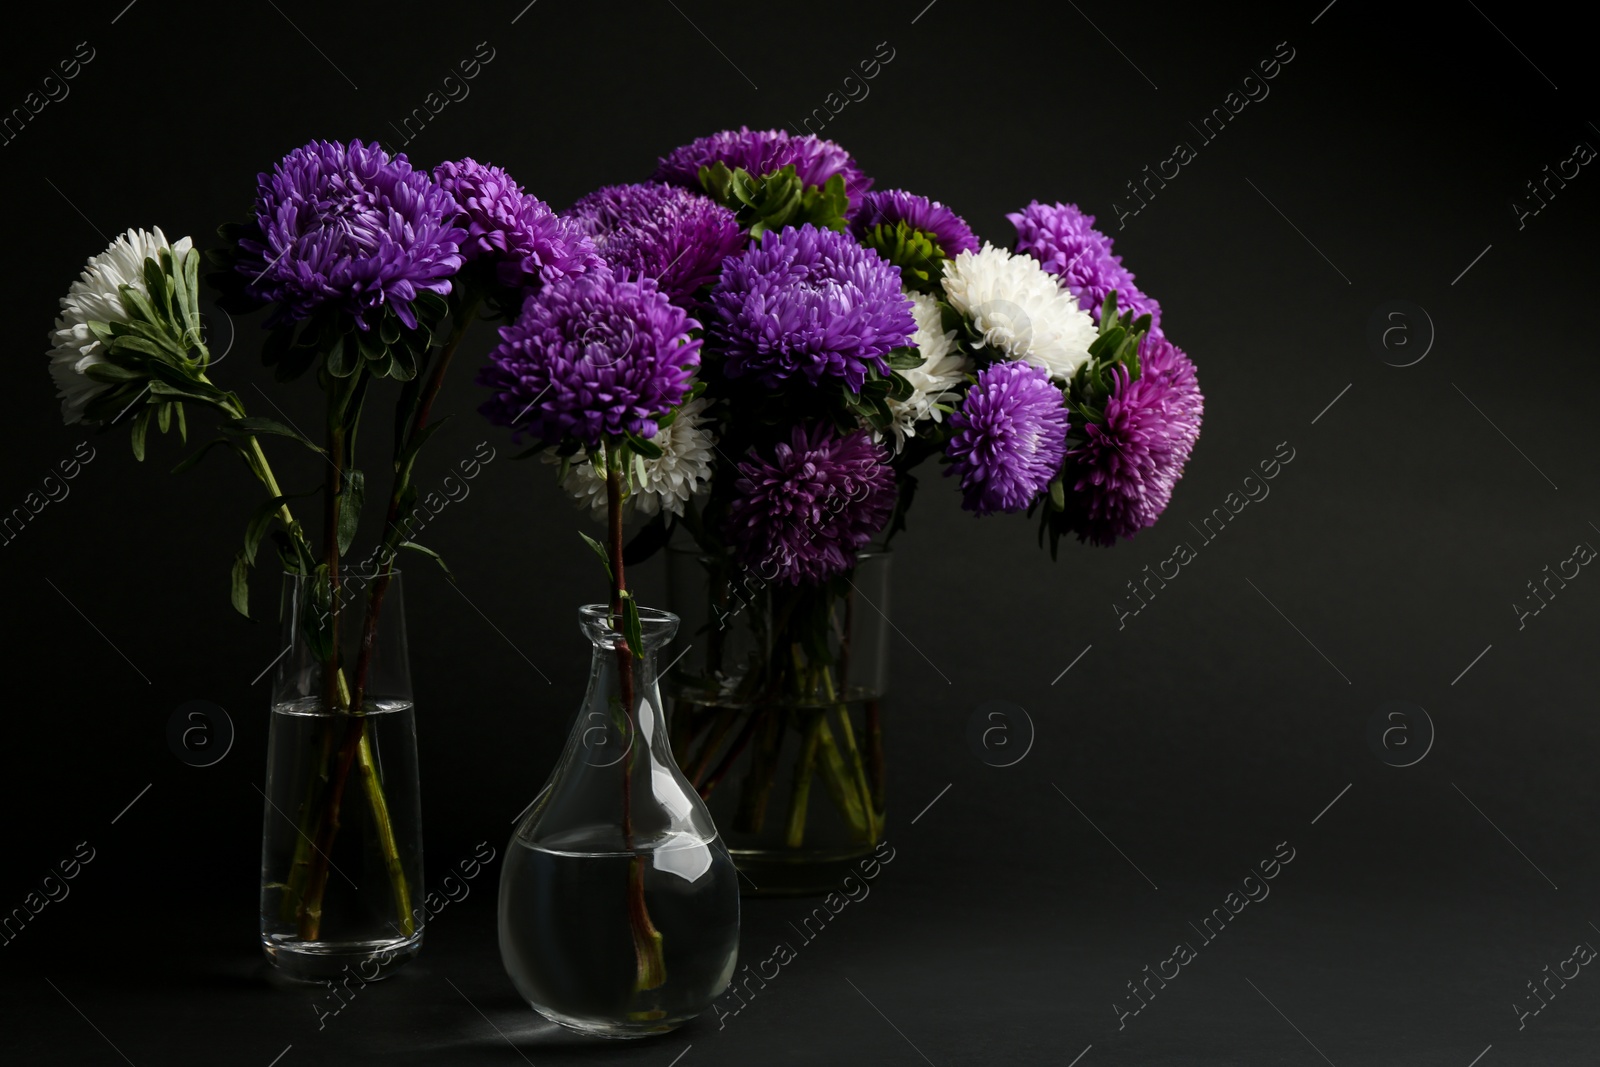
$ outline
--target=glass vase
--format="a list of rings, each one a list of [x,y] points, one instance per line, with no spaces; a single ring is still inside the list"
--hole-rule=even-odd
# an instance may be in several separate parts
[[[261,889],[261,941],[268,960],[287,978],[320,983],[354,976],[365,982],[383,977],[418,953],[423,937],[421,820],[416,733],[400,575],[346,575],[334,590],[315,575],[287,575],[280,609],[286,646],[275,668],[266,776]]]
[[[885,820],[883,709],[888,667],[890,554],[862,552],[853,570],[823,585],[796,587],[770,582],[726,557],[673,548],[668,554],[669,601],[685,622],[680,652],[666,682],[671,701],[673,746],[681,766],[710,810],[744,879],[744,892],[764,895],[813,894],[836,888],[843,877],[883,839]]]
[[[502,867],[499,902],[499,937],[502,960],[518,992],[542,1015],[572,1030],[605,1037],[628,1038],[669,1031],[706,1009],[731,980],[737,958],[739,918],[737,874],[706,808],[672,759],[657,679],[656,654],[677,629],[678,619],[668,612],[640,608],[642,647],[635,656],[610,623],[608,607],[594,604],[580,609],[580,627],[592,645],[592,664],[583,705],[557,765],[512,836]]]

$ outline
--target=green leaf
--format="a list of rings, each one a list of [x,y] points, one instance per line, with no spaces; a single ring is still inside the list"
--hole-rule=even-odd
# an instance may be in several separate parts
[[[246,618],[249,618],[248,602],[249,598],[248,578],[249,574],[249,561],[243,549],[236,555],[232,568],[230,593],[232,605],[237,612]]]
[[[260,542],[278,511],[290,498],[284,496],[278,496],[270,499],[258,507],[247,524],[243,552],[249,565],[254,565]]]
[[[439,565],[449,579],[454,582],[454,576],[439,553],[432,549],[411,541],[404,541],[399,544],[399,548],[415,551],[431,558]]]
[[[151,414],[150,408],[146,407],[132,421],[130,440],[135,459],[142,462],[145,456],[145,448],[146,436]]]
[[[91,380],[110,383],[116,383],[140,380],[148,376],[144,373],[117,364],[108,362],[97,362],[85,366],[82,373]]]
[[[615,580],[607,550],[602,543],[582,531],[578,531],[580,536],[591,548],[599,558],[610,581]]]
[[[1064,485],[1062,479],[1058,476],[1049,483],[1049,497],[1051,504],[1056,511],[1065,511]]]
[[[242,451],[231,441],[226,438],[219,437],[210,441],[174,466],[169,473],[175,475],[184,473],[196,466],[218,445],[225,445],[244,455]]]
[[[623,591],[622,598],[624,635],[635,658],[642,659],[644,654],[641,623],[636,602],[631,591]]]
[[[656,459],[664,455],[663,449],[649,440],[630,433],[627,437],[629,448],[638,455],[648,459]]]
[[[221,430],[243,436],[273,435],[287,437],[320,454],[325,454],[325,450],[313,442],[298,430],[272,419],[263,417],[242,417],[223,424]]]
[[[351,341],[346,335],[340,334],[327,349],[327,368],[330,374],[337,378],[347,378],[356,371],[361,362],[359,346]]]
[[[359,524],[364,495],[364,473],[358,469],[351,469],[346,472],[346,481],[339,495],[338,526],[338,549],[341,554],[347,553],[354,540]]]
[[[915,346],[905,346],[892,349],[888,355],[887,362],[892,370],[906,370],[920,368],[926,361]]]
[[[171,411],[172,405],[169,403],[161,403],[156,405],[157,419],[157,424],[160,432],[164,434],[170,432],[171,422]]]

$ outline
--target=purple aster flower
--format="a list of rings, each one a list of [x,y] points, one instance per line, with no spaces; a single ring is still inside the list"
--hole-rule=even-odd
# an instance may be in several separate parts
[[[1123,366],[1112,369],[1115,384],[1105,406],[1105,423],[1088,425],[1086,442],[1068,452],[1064,477],[1071,525],[1081,539],[1106,547],[1153,524],[1166,507],[1199,435],[1203,406],[1193,364],[1185,354],[1163,338],[1146,338],[1141,345],[1141,374],[1134,380]]]
[[[915,327],[910,300],[902,292],[899,270],[847,235],[807,224],[767,233],[741,255],[728,259],[711,297],[712,312],[708,330],[726,361],[723,368],[730,379],[752,374],[770,388],[799,377],[814,385],[826,377],[840,380],[851,390],[860,391],[869,370],[888,375],[887,353],[908,343]]]
[[[872,191],[864,196],[861,209],[852,221],[853,232],[859,237],[878,225],[892,225],[903,220],[910,227],[928,235],[939,248],[944,258],[951,259],[963,251],[978,252],[979,243],[967,223],[942,203],[903,190]]]
[[[860,206],[861,198],[873,184],[844,149],[833,142],[810,135],[795,136],[783,130],[754,131],[742,126],[738,131],[723,131],[694,141],[673,151],[658,161],[654,179],[695,189],[700,189],[699,172],[701,167],[720,161],[731,170],[741,168],[756,177],[769,175],[790,164],[795,165],[797,176],[807,185],[822,186],[835,174],[843,174],[852,213]]]
[[[982,515],[999,511],[1014,512],[1026,509],[1058,473],[1067,448],[1068,414],[1061,389],[1052,383],[1046,370],[1020,362],[996,362],[980,373],[960,407],[949,416],[952,435],[945,449],[953,464],[946,473],[960,475],[965,508]]]
[[[444,162],[434,169],[434,178],[454,199],[459,209],[457,223],[468,231],[462,250],[466,260],[493,263],[497,282],[510,289],[528,289],[558,278],[596,268],[602,262],[593,244],[578,224],[557,215],[547,204],[523,190],[504,169],[465,158],[457,162]]]
[[[702,286],[714,280],[724,259],[741,249],[745,239],[734,212],[695,192],[662,182],[605,187],[579,200],[567,214],[592,236],[601,254],[614,269],[655,278],[663,292],[676,301],[685,302]]]
[[[501,341],[477,380],[496,394],[479,409],[492,421],[551,445],[570,437],[593,449],[607,438],[631,433],[647,439],[659,432],[656,418],[682,402],[699,361],[700,341],[689,336],[700,325],[666,297],[651,279],[628,280],[603,269],[554,278],[526,302],[516,323],[501,329]]]
[[[889,521],[896,499],[894,476],[883,448],[864,430],[840,436],[826,423],[809,430],[796,425],[790,442],[778,442],[769,460],[752,450],[748,458],[738,464],[739,477],[727,519],[727,532],[737,561],[766,580],[788,585],[823,582],[853,568],[857,552]]]
[[[410,304],[420,292],[448,293],[463,261],[458,249],[467,234],[455,221],[454,201],[424,173],[413,170],[404,153],[391,158],[380,146],[355,140],[347,144],[317,140],[286,155],[270,174],[259,173],[254,225],[239,240],[235,269],[248,279],[244,291],[256,302],[280,305],[270,324],[302,319],[328,304],[351,316],[362,331],[374,327],[387,307],[410,329],[417,324]]]
[[[1021,212],[1007,215],[1019,234],[1015,251],[1031,255],[1077,297],[1081,308],[1090,312],[1098,324],[1106,297],[1114,289],[1118,294],[1118,312],[1134,311],[1136,317],[1151,314],[1153,334],[1160,335],[1160,304],[1141,292],[1134,283],[1134,275],[1123,266],[1121,257],[1112,253],[1113,240],[1093,227],[1094,216],[1085,214],[1075,205],[1057,203],[1051,207],[1034,201]]]

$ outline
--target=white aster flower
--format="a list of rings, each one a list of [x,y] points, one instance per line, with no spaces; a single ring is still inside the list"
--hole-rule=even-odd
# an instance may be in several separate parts
[[[635,456],[631,490],[623,505],[624,518],[634,515],[654,516],[663,509],[675,515],[682,515],[685,504],[710,481],[715,440],[702,416],[709,402],[701,397],[683,406],[673,424],[661,430],[650,440],[664,452],[655,459]],[[575,457],[563,484],[580,507],[586,507],[594,518],[602,521],[606,518],[607,500],[605,480],[587,455]],[[558,457],[546,454],[546,462],[559,463]]]
[[[49,353],[50,372],[58,388],[64,421],[69,425],[83,421],[85,408],[99,393],[114,386],[91,379],[83,373],[88,366],[105,362],[104,348],[87,327],[89,322],[115,323],[128,321],[118,288],[126,284],[142,294],[149,295],[144,278],[144,262],[169,249],[180,262],[193,246],[189,236],[170,244],[159,227],[148,231],[131,229],[111,243],[105,251],[89,260],[83,273],[60,301],[62,311],[50,336],[54,346]]]
[[[1006,359],[1022,360],[1047,371],[1052,377],[1065,381],[1090,358],[1087,350],[1099,334],[1091,315],[1079,307],[1076,298],[1030,256],[1013,254],[987,243],[979,253],[963,252],[945,263],[943,283],[948,302],[970,320],[987,345]]]
[[[955,332],[943,330],[939,304],[933,297],[919,292],[909,291],[916,328],[911,341],[925,361],[920,367],[899,372],[912,385],[913,393],[906,401],[892,400],[888,402],[894,421],[891,428],[896,438],[896,452],[903,448],[905,439],[915,432],[915,424],[926,419],[941,421],[943,413],[935,405],[956,399],[959,395],[958,386],[971,368],[969,360],[963,350],[955,344]]]

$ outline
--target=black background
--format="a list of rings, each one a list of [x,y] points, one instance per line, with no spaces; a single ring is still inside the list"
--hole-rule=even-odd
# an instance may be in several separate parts
[[[11,909],[83,840],[96,859],[0,953],[5,1060],[26,1064],[403,1063],[1322,1064],[1592,1064],[1600,1047],[1600,982],[1582,975],[1518,1028],[1527,985],[1599,933],[1594,656],[1600,580],[1584,572],[1520,630],[1512,602],[1582,541],[1600,544],[1593,437],[1596,177],[1588,166],[1520,229],[1511,201],[1581,141],[1599,145],[1590,36],[1576,16],[1506,2],[1024,6],[967,0],[738,5],[694,1],[417,4],[96,2],[7,15],[0,107],[13,108],[83,40],[96,58],[1,151],[13,389],[8,389],[0,508],[17,507],[85,438],[97,458],[1,551],[8,626],[0,910]],[[249,210],[255,173],[310,138],[381,138],[484,41],[495,58],[404,150],[421,166],[464,155],[499,163],[558,208],[600,184],[644,179],[659,154],[704,132],[799,122],[886,40],[894,58],[822,132],[845,143],[881,188],[908,187],[945,201],[998,244],[1013,236],[1003,216],[1034,198],[1073,200],[1096,214],[1199,368],[1208,406],[1202,439],[1163,523],[1110,553],[1071,544],[1052,565],[1023,519],[971,519],[932,469],[897,554],[890,764],[894,862],[740,1015],[624,1047],[563,1036],[516,1000],[494,947],[494,867],[432,923],[421,960],[318,1026],[315,991],[274,987],[254,947],[267,683],[253,680],[281,646],[271,623],[244,623],[227,607],[227,569],[257,490],[224,461],[172,479],[173,440],[135,464],[124,436],[61,428],[41,357],[57,297],[112,233],[149,224],[198,239]],[[406,592],[422,737],[429,883],[487,841],[498,850],[551,766],[579,700],[587,656],[574,609],[600,596],[600,577],[547,467],[525,463],[473,412],[482,397],[463,367],[438,406],[462,415],[423,459],[424,488],[487,440],[499,455],[426,532],[460,580],[412,566]],[[1271,889],[1120,1031],[1127,982],[1154,966],[1281,841],[1296,851]],[[216,766],[186,767],[167,748],[167,717],[197,698],[226,707],[238,736]],[[278,390],[258,363],[259,321],[247,321],[215,376],[265,414],[259,384],[296,420],[314,420],[315,389]],[[1421,763],[1391,768],[1368,746],[1368,722],[1386,699],[1421,705],[1438,733]],[[1025,707],[1037,734],[1021,763],[988,767],[967,740],[968,717],[988,699]],[[1282,42],[1295,56],[1212,144],[1190,129]],[[1284,441],[1296,457],[1211,545],[1191,530]],[[1402,298],[1427,311],[1404,321],[1421,363],[1394,368],[1366,340],[1373,311]],[[1183,540],[1199,557],[1120,630],[1112,602]],[[1198,156],[1119,231],[1112,202],[1181,140]],[[807,903],[747,901],[743,954],[760,959]],[[642,599],[660,601],[659,562],[638,573]],[[296,485],[316,479],[315,461],[282,455]],[[275,590],[264,572],[254,593],[265,618]],[[491,346],[487,330],[468,340],[471,363]]]

